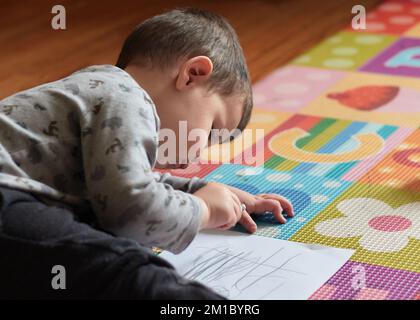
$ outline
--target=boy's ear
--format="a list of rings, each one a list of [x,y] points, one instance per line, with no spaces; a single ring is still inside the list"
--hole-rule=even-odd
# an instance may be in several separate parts
[[[202,84],[206,82],[210,78],[212,73],[213,67],[212,61],[206,56],[196,56],[185,61],[180,67],[178,76],[176,80],[176,87],[178,90],[182,90],[190,88],[196,85]]]

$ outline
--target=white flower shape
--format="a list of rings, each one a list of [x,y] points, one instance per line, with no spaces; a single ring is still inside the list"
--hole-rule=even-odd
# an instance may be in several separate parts
[[[356,237],[360,237],[359,244],[367,250],[375,252],[397,252],[404,248],[409,242],[409,236],[420,240],[420,202],[415,202],[404,205],[394,209],[382,201],[370,198],[353,198],[341,202],[337,205],[337,209],[343,213],[346,217],[328,220],[318,223],[315,227],[316,232],[324,236],[344,238]]]

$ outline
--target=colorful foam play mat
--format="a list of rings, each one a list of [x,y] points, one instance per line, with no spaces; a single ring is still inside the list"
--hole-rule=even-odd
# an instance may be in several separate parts
[[[224,163],[196,164],[185,170],[172,170],[172,174],[189,177],[196,176],[238,187],[251,193],[278,193],[290,199],[294,205],[297,215],[282,226],[267,214],[255,216],[258,226],[257,235],[287,240],[356,250],[350,260],[331,278],[312,295],[310,299],[420,299],[420,1],[393,0],[384,2],[367,14],[367,30],[355,30],[348,27],[323,41],[285,66],[275,71],[254,86],[255,109],[249,126],[250,130],[265,129],[263,138],[256,135],[232,152]],[[240,162],[246,152],[252,155],[258,145],[264,147],[260,161]],[[231,145],[221,147],[222,152],[233,150]]]

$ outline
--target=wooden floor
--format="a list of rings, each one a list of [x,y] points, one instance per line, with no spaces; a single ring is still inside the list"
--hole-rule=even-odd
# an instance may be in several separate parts
[[[246,55],[252,78],[254,82],[312,46],[352,21],[351,7],[356,4],[364,4],[367,10],[378,4],[381,0],[280,0],[276,1],[212,0],[181,1],[161,0],[105,0],[101,1],[87,0],[27,0],[23,1],[9,0],[0,0],[0,99],[20,90],[62,77],[84,66],[95,64],[114,63],[124,40],[133,27],[144,19],[165,10],[181,6],[194,6],[215,11],[225,16],[230,21],[237,31]],[[67,12],[67,30],[52,30],[51,25],[51,8],[58,3],[64,5]]]

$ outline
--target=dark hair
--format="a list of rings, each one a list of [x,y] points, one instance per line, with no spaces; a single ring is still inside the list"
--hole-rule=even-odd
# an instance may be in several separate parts
[[[118,59],[116,66],[122,69],[126,68],[129,63],[135,63],[139,65],[157,65],[163,68],[174,63],[179,59],[184,57],[189,58],[201,55],[209,57],[213,64],[213,70],[208,87],[225,96],[237,95],[244,99],[243,106],[243,115],[237,128],[242,131],[249,121],[253,105],[251,82],[245,61],[244,55],[237,36],[231,25],[221,16],[215,13],[195,8],[186,8],[184,9],[176,9],[148,19],[138,25],[125,41]]]

